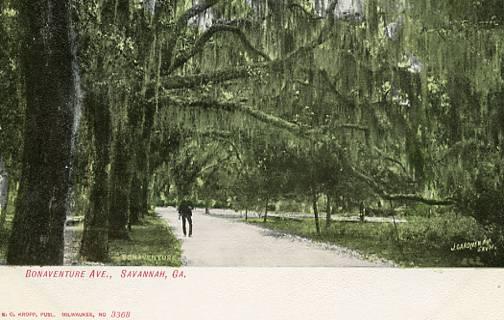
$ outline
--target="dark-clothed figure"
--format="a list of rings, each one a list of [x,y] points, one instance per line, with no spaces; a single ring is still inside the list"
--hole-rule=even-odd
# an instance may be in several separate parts
[[[182,228],[184,236],[188,235],[187,234],[186,229],[186,221],[188,222],[189,226],[189,237],[193,236],[192,235],[192,212],[193,208],[190,202],[185,200],[180,203],[178,210],[179,214],[179,219],[182,218]]]
[[[360,202],[359,213],[359,217],[361,222],[364,222],[366,213],[366,208],[363,201]]]

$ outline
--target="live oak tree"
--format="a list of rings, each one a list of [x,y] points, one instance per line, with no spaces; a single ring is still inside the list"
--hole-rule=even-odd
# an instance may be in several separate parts
[[[9,264],[63,264],[63,234],[69,191],[70,158],[72,146],[72,134],[74,127],[75,110],[78,103],[75,88],[76,83],[72,69],[74,57],[72,53],[72,31],[70,11],[70,1],[29,1],[17,2],[22,32],[22,69],[24,74],[26,101],[25,127],[21,177],[7,259]]]

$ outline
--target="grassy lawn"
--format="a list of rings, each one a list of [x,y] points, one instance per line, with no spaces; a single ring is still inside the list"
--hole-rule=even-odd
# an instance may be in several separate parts
[[[110,241],[109,246],[110,261],[106,265],[129,266],[181,266],[181,249],[180,244],[167,224],[160,218],[152,214],[145,216],[141,225],[133,226],[130,234],[131,240],[114,240]],[[5,256],[12,215],[8,215],[7,231],[0,233],[0,263],[5,263]],[[74,245],[79,245],[82,234],[82,224],[73,230]],[[73,248],[69,249],[77,252],[79,248]]]
[[[169,226],[160,218],[153,213],[145,216],[141,225],[133,226],[130,234],[131,240],[114,240],[109,242],[109,248],[112,265],[131,266],[138,266],[142,265],[153,266],[181,266],[181,250],[180,243],[172,232]]]
[[[404,267],[461,267],[484,266],[475,250],[451,251],[453,244],[476,241],[485,239],[484,230],[471,218],[446,214],[446,215],[428,218],[424,217],[407,217],[408,222],[399,224],[385,223],[333,222],[329,229],[325,230],[325,221],[321,219],[321,235],[316,235],[314,219],[298,220],[279,218],[269,218],[268,223],[263,223],[261,219],[249,219],[248,222],[284,233],[296,235],[317,241],[339,245],[356,251],[365,257],[377,257],[386,259]]]

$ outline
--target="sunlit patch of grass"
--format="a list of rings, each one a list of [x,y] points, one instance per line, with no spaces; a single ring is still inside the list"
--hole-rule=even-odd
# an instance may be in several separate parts
[[[132,227],[129,240],[112,240],[109,244],[109,252],[112,265],[131,266],[181,266],[181,248],[180,243],[175,236],[168,225],[159,217],[152,214],[145,216],[141,224]]]
[[[256,224],[282,233],[291,234],[311,239],[316,241],[334,244],[357,251],[364,257],[378,257],[392,261],[401,266],[410,267],[452,267],[483,266],[479,254],[474,251],[451,251],[452,244],[481,240],[485,239],[485,231],[470,217],[459,217],[448,215],[429,218],[423,217],[408,217],[408,222],[394,225],[393,223],[366,223],[333,221],[329,228],[325,229],[325,221],[321,220],[321,234],[317,235],[313,219],[298,220],[278,218],[271,218],[264,224],[261,219],[249,219],[249,223]]]

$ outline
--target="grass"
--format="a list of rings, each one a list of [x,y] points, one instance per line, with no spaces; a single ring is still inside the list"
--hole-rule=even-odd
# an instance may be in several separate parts
[[[482,253],[478,253],[474,250],[451,251],[453,243],[463,243],[485,239],[485,232],[474,219],[467,217],[458,217],[452,214],[445,215],[428,218],[424,217],[407,217],[408,222],[399,224],[385,223],[334,222],[325,230],[325,221],[321,220],[321,235],[316,235],[314,219],[296,220],[281,218],[269,218],[269,222],[263,223],[261,219],[249,219],[248,222],[284,233],[296,235],[317,241],[339,245],[356,251],[368,258],[381,258],[392,261],[401,267],[465,267],[484,266],[481,257]]]
[[[8,243],[8,240],[12,224],[12,216],[8,215],[4,227],[0,232],[0,264],[4,264],[6,259],[6,255]]]
[[[159,217],[153,213],[145,216],[141,224],[133,226],[131,231],[129,240],[111,240],[109,243],[109,252],[110,260],[106,265],[119,266],[181,266],[181,250],[180,243],[175,236],[168,225]],[[8,237],[10,230],[12,215],[8,215],[7,220],[6,229],[0,233],[0,264],[5,262],[5,256],[7,248]],[[76,241],[80,242],[83,230],[81,225],[74,229]]]
[[[14,214],[14,203],[12,199],[9,199],[9,202],[7,207],[7,211],[5,224],[2,229],[1,227],[0,230],[0,265],[5,263],[9,237],[11,231],[12,225],[12,221]]]
[[[133,226],[130,234],[131,240],[112,240],[109,244],[109,249],[111,261],[111,265],[128,266],[181,266],[181,248],[180,243],[164,220],[153,214],[149,214],[144,217],[141,225]]]

